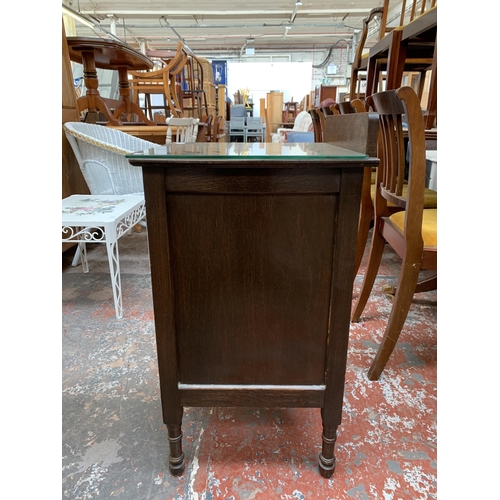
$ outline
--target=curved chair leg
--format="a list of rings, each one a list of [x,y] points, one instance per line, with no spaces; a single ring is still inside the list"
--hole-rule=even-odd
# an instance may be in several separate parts
[[[373,381],[378,380],[388,361],[393,351],[405,322],[412,302],[415,289],[417,284],[420,268],[420,263],[415,261],[405,260],[403,263],[391,311],[385,333],[376,355],[368,372],[368,378]]]
[[[359,270],[366,245],[371,222],[374,220],[374,206],[371,194],[371,186],[372,168],[365,168],[363,175],[362,188],[358,229],[357,242],[355,260],[355,277]]]
[[[371,292],[381,261],[385,244],[385,240],[381,234],[374,228],[370,250],[368,263],[360,292],[352,314],[351,321],[354,322],[358,321],[365,307]]]
[[[355,261],[355,275],[358,273],[368,238],[368,236],[373,214],[370,215],[363,211],[368,209],[362,207],[359,221],[357,241]]]

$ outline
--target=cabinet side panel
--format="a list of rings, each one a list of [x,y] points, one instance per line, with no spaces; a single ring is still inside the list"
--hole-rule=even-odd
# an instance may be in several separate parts
[[[337,195],[250,195],[184,194],[167,194],[172,273],[180,382],[200,384],[323,384],[325,380],[325,366],[330,294],[334,227],[337,208]]]

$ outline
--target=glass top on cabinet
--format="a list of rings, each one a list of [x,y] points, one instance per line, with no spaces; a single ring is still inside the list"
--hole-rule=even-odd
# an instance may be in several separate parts
[[[204,159],[238,158],[276,160],[285,160],[316,157],[318,159],[329,159],[333,158],[344,159],[365,159],[369,157],[365,154],[360,153],[327,143],[226,143],[222,142],[210,143],[195,142],[182,144],[178,143],[155,147],[142,151],[126,155],[129,159],[158,159],[175,157],[181,159]]]

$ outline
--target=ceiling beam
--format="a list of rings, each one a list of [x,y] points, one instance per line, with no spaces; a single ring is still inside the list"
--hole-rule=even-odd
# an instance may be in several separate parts
[[[104,15],[113,14],[117,16],[167,16],[171,17],[182,16],[214,16],[227,17],[233,15],[242,15],[246,16],[251,15],[265,16],[272,15],[282,15],[287,17],[288,13],[282,9],[275,9],[261,10],[257,9],[241,10],[200,10],[196,9],[186,10],[170,10],[167,8],[163,10],[130,10],[126,9],[112,10],[107,9],[81,10],[79,13],[89,15]],[[301,8],[300,13],[306,15],[336,15],[338,16],[348,14],[362,16],[369,13],[370,9],[357,8],[349,9],[335,9],[331,8],[325,9],[313,9]]]

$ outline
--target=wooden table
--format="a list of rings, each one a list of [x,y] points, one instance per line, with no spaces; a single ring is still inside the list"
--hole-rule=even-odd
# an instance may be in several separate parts
[[[130,100],[130,92],[128,78],[128,70],[144,70],[153,68],[153,62],[146,56],[125,44],[112,40],[88,37],[67,37],[70,60],[83,64],[86,94],[77,100],[78,111],[88,110],[90,115],[88,121],[97,121],[97,111],[103,113],[108,120],[108,124],[118,126],[123,124],[119,117],[123,113],[132,113],[148,125],[154,126],[155,122],[148,119],[138,105]],[[98,81],[96,68],[114,70],[118,70],[120,100],[111,99],[100,96],[98,89]]]
[[[403,71],[414,71],[422,74],[431,69],[431,77],[427,109],[424,118],[426,128],[433,128],[437,113],[437,6],[432,8],[406,25],[395,29],[370,48],[367,66],[367,75],[366,96],[376,93],[379,82],[379,76],[384,69],[386,73],[386,90],[395,89],[401,86]],[[424,79],[421,76],[418,93],[420,97],[423,91]]]
[[[135,124],[124,124],[120,126],[113,126],[107,125],[111,128],[125,132],[137,137],[156,143],[160,145],[165,145],[168,126],[165,124],[159,124],[154,126]],[[206,131],[207,125],[202,122],[198,124],[198,129],[197,142],[206,142]],[[172,126],[174,136],[176,132],[176,127]]]
[[[170,444],[170,471],[177,476],[184,468],[181,425],[184,406],[312,407],[321,408],[323,431],[319,468],[323,477],[331,477],[335,466],[334,448],[337,428],[341,421],[357,231],[363,168],[378,165],[379,159],[324,143],[279,144],[275,143],[219,143],[172,145],[128,156],[130,163],[143,169],[158,359],[163,413]]]

